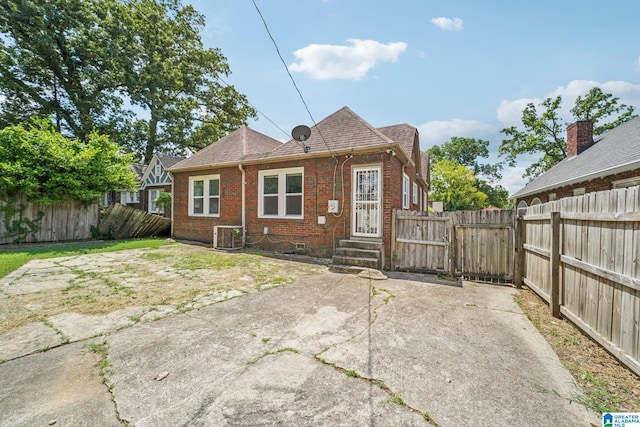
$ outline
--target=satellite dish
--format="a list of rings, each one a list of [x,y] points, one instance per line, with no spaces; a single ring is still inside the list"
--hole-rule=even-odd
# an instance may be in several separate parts
[[[304,125],[298,125],[293,129],[291,134],[293,138],[294,139],[300,142],[302,142],[306,141],[309,137],[311,133],[311,129],[308,126]]]

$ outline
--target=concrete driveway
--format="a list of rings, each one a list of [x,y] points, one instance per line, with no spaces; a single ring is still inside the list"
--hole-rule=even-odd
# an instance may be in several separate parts
[[[291,285],[248,294],[195,310],[61,345],[43,352],[17,357],[0,364],[0,426],[179,426],[518,426],[547,425],[580,426],[599,425],[599,418],[571,400],[580,392],[544,339],[513,302],[514,288],[487,285],[439,283],[428,276],[398,274],[385,280],[329,272],[301,279]],[[70,331],[61,330],[62,335],[73,336]]]

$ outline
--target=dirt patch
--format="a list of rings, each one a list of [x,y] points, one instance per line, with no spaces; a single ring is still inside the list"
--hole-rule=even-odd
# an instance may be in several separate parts
[[[127,307],[143,307],[148,311],[153,311],[160,307],[172,306],[178,311],[183,312],[222,300],[263,289],[291,284],[301,277],[326,272],[327,266],[306,262],[300,257],[284,260],[246,252],[219,252],[205,247],[182,244],[175,244],[154,249],[123,251],[89,255],[83,255],[31,262],[12,274],[0,280],[0,334],[29,323],[44,320],[48,317],[63,313],[104,314]]]
[[[519,292],[516,300],[524,312],[552,347],[565,367],[571,372],[573,376],[585,393],[583,397],[573,396],[574,400],[586,405],[597,413],[608,412],[640,412],[640,378],[621,364],[603,348],[593,341],[567,320],[554,318],[545,302],[529,289],[524,289]]]

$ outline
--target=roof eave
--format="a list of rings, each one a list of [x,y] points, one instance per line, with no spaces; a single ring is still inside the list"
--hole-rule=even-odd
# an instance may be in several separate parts
[[[640,168],[640,160],[636,160],[622,165],[602,170],[592,174],[583,175],[578,177],[563,181],[537,189],[532,190],[522,193],[519,191],[509,198],[509,200],[513,200],[535,194],[563,187],[574,184],[591,180],[628,171],[635,169]]]

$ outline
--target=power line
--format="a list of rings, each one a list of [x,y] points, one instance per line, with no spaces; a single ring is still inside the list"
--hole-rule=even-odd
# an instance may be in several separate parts
[[[305,108],[311,120],[319,134],[323,142],[327,148],[330,153],[335,157],[335,155],[327,143],[318,127],[316,122],[305,100],[292,75],[289,70],[287,65],[282,55],[276,42],[269,29],[265,19],[255,1],[256,0],[252,0],[252,2],[261,19],[266,30],[275,48],[277,53],[280,60],[284,66],[287,73]]]

